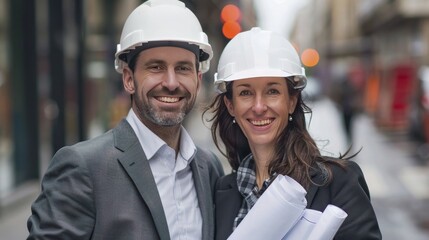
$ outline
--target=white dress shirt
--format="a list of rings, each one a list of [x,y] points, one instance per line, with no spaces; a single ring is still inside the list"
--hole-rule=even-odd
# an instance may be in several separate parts
[[[161,199],[167,221],[171,239],[174,240],[202,239],[202,218],[192,175],[190,164],[196,152],[196,148],[192,140],[186,130],[182,126],[180,140],[180,149],[176,159],[176,151],[170,147],[161,139],[145,126],[137,117],[131,108],[126,118],[136,134],[150,165]]]

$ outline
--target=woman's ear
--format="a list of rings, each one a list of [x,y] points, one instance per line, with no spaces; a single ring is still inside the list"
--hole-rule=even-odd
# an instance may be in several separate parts
[[[292,96],[289,96],[289,114],[292,114],[295,110],[298,99],[298,94],[296,94]]]
[[[123,70],[122,79],[124,88],[128,94],[134,94],[135,92],[135,88],[133,76],[133,73],[130,68],[126,67]]]
[[[230,100],[225,96],[223,96],[223,100],[226,106],[229,113],[232,117],[235,117],[233,104],[232,104],[231,100]]]

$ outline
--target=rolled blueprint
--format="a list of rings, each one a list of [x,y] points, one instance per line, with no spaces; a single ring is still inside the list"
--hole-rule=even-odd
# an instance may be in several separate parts
[[[282,239],[286,234],[301,218],[307,204],[305,197],[306,193],[305,189],[297,182],[288,176],[278,175],[276,178],[265,191],[228,239],[229,240],[240,240],[244,239],[249,240],[272,239]]]
[[[307,240],[332,240],[343,222],[348,215],[345,211],[338,207],[333,205],[328,205],[323,212],[318,222],[312,231]]]
[[[284,236],[282,240],[301,240],[308,239],[309,236],[318,222],[321,216],[322,216],[322,212],[316,210],[310,209],[305,209],[303,216],[301,218],[293,228]]]

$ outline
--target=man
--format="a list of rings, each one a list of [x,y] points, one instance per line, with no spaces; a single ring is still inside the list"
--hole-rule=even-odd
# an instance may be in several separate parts
[[[214,239],[214,221],[212,196],[215,180],[224,173],[220,164],[214,155],[196,147],[188,134],[181,124],[185,116],[193,107],[202,77],[202,73],[208,70],[212,50],[197,18],[183,3],[176,0],[150,0],[141,5],[130,14],[124,26],[115,61],[116,70],[122,74],[124,88],[131,96],[131,108],[127,117],[113,129],[94,139],[61,149],[54,156],[42,182],[42,192],[32,206],[32,214],[28,221],[29,239],[127,239]]]

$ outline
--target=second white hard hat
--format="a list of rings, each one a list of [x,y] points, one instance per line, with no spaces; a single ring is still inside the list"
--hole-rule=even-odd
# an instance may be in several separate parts
[[[128,17],[124,25],[121,37],[120,42],[117,46],[117,51],[115,55],[115,68],[120,74],[127,63],[126,55],[142,45],[143,49],[147,45],[148,47],[168,45],[166,46],[178,46],[186,48],[188,44],[190,50],[194,46],[199,50],[200,70],[204,72],[208,71],[213,53],[211,46],[208,41],[208,37],[202,30],[201,24],[193,12],[188,9],[183,2],[176,0],[149,0],[137,7]]]
[[[292,44],[278,33],[268,31],[255,27],[248,31],[242,32],[236,35],[225,47],[219,59],[218,70],[214,77],[217,91],[222,92],[226,92],[226,82],[247,78],[260,77],[287,77],[295,82],[294,89],[303,89],[306,85],[307,81],[304,68],[301,65],[299,56]]]

